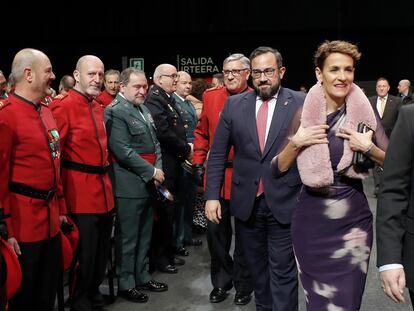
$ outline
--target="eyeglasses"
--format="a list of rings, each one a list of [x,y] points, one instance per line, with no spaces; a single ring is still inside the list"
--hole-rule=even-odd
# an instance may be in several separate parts
[[[170,77],[170,78],[174,80],[174,79],[178,78],[178,74],[174,73],[175,74],[165,75],[167,74],[160,75],[163,76]]]
[[[274,74],[277,69],[273,68],[267,68],[263,70],[255,69],[254,68],[251,72],[252,77],[255,79],[257,79],[261,77],[264,72],[265,77],[269,78],[273,77]]]
[[[223,70],[222,72],[224,76],[229,76],[230,74],[230,73],[234,76],[238,76],[240,75],[242,71],[248,70],[248,68],[244,68],[242,69],[237,69],[227,70]]]

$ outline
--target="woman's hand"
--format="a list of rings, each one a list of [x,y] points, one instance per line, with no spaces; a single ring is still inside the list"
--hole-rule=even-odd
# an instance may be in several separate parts
[[[374,132],[370,131],[364,133],[360,133],[354,130],[346,128],[341,128],[337,134],[335,135],[337,136],[348,140],[349,142],[350,149],[353,151],[361,152],[366,153],[373,147],[372,138],[373,133]]]
[[[301,125],[294,136],[290,137],[290,140],[293,145],[295,150],[301,149],[303,147],[315,144],[327,144],[328,142],[327,136],[327,132],[326,132],[329,126],[325,124],[323,125],[317,125],[304,128]]]

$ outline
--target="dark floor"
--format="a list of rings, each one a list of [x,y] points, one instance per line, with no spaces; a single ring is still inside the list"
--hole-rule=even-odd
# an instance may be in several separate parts
[[[155,273],[154,277],[157,281],[166,282],[169,287],[169,291],[162,293],[150,293],[150,298],[148,302],[144,304],[138,304],[129,302],[122,299],[117,299],[115,303],[105,307],[106,311],[158,310],[173,311],[177,310],[184,311],[234,310],[241,310],[248,311],[255,310],[254,300],[247,305],[241,307],[233,305],[234,291],[230,291],[229,295],[225,301],[217,304],[211,304],[207,298],[212,288],[209,275],[209,256],[205,236],[200,236],[203,240],[203,245],[200,247],[188,247],[191,256],[184,258],[188,262],[181,267],[179,273],[175,275],[171,275]],[[376,249],[375,244],[371,256],[371,262],[361,310],[366,311],[413,311],[409,303],[397,305],[385,296],[380,288],[379,283],[377,269],[375,265],[376,255]],[[365,184],[365,189],[372,211],[375,217],[376,205],[376,200],[373,194],[372,178],[368,180]],[[300,300],[299,310],[306,310],[305,307],[304,297],[300,288],[299,302]],[[108,286],[104,285],[101,288],[102,292],[108,292]],[[407,292],[404,297],[409,301]]]

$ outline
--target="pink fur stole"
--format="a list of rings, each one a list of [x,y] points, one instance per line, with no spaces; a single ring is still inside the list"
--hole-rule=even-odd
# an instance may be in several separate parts
[[[316,144],[307,147],[302,150],[298,156],[297,161],[299,171],[302,182],[306,185],[312,187],[322,187],[331,185],[334,179],[334,175],[327,144]],[[348,128],[356,130],[359,122],[364,122],[368,125],[375,131],[377,126],[376,118],[371,105],[365,94],[356,84],[352,84],[350,91],[345,100],[346,108],[346,112],[345,119],[341,127]],[[323,87],[319,82],[309,90],[304,102],[301,118],[301,124],[304,128],[315,125],[326,124],[327,119],[325,93]],[[365,178],[368,174],[356,172],[351,165],[353,153],[349,146],[348,140],[345,139],[343,155],[337,167],[338,172],[345,169],[344,175],[352,178],[361,179]]]

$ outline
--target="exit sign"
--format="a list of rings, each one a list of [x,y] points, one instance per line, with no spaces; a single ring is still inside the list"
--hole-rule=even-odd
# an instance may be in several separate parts
[[[130,58],[129,63],[130,67],[134,67],[141,70],[144,70],[144,58]]]

